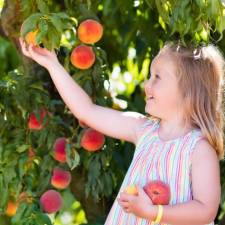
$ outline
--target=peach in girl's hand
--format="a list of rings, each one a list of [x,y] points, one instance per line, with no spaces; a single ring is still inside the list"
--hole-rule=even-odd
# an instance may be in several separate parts
[[[39,29],[37,28],[33,30],[28,32],[25,36],[25,40],[27,44],[38,45],[36,41],[37,33],[38,35]],[[24,22],[21,27],[20,31],[21,35],[24,30]]]
[[[126,187],[125,191],[127,194],[134,195],[138,195],[138,190],[135,185],[130,185]]]
[[[29,44],[27,45],[25,40],[21,37],[19,38],[21,49],[24,55],[31,59],[35,61],[39,64],[44,67],[48,70],[55,68],[56,66],[60,66],[60,64],[57,58],[57,56],[54,50],[48,50],[48,49],[33,45],[34,44]]]
[[[37,28],[36,30],[28,32],[26,36],[25,35],[25,40],[27,44],[32,44],[35,45],[33,46],[38,45],[36,41],[36,37],[39,31]]]
[[[155,181],[151,181],[144,186],[144,190],[146,193],[150,198],[155,205],[159,204],[164,205],[168,205],[170,200],[170,189],[169,185],[159,180],[153,180]]]

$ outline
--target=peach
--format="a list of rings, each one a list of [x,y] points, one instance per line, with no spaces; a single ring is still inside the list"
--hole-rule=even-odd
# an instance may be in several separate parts
[[[32,130],[40,130],[42,129],[44,125],[43,126],[43,122],[45,118],[47,113],[46,110],[41,110],[40,115],[40,119],[37,119],[37,118],[34,112],[33,112],[29,115],[28,124],[28,128]]]
[[[71,54],[70,58],[72,65],[79,69],[88,69],[94,64],[95,60],[95,54],[91,46],[80,45],[73,49],[73,50]]]
[[[53,147],[53,155],[54,159],[62,163],[66,162],[67,158],[66,151],[66,144],[67,142],[65,137],[61,137],[56,139]]]
[[[51,180],[51,184],[56,188],[60,189],[64,189],[68,187],[71,181],[71,173],[68,171],[58,168],[54,168],[53,173]]]
[[[55,213],[61,209],[63,202],[62,198],[60,193],[54,190],[49,190],[42,194],[42,195],[40,199],[40,203],[44,212],[49,213],[47,214]]]
[[[155,205],[159,204],[164,205],[168,205],[170,200],[170,189],[169,185],[159,180],[154,180],[156,181],[151,181],[144,186],[144,190],[146,193],[150,198]]]
[[[103,29],[102,25],[98,22],[94,20],[90,19],[87,19],[80,24],[78,28],[78,38],[84,43],[89,44],[93,44],[99,41],[101,38],[103,34]]]
[[[38,45],[36,41],[36,37],[39,31],[37,28],[36,30],[28,32],[25,37],[25,40],[27,44],[29,44]]]
[[[18,207],[18,203],[15,202],[10,200],[7,205],[6,213],[5,214],[10,217],[14,216],[16,213]]]
[[[103,134],[91,128],[86,128],[88,129],[85,129],[82,135],[81,139],[80,144],[85,150],[90,151],[96,151],[101,149],[104,144],[105,140],[105,138]]]
[[[134,195],[138,195],[138,191],[135,185],[130,185],[126,187],[125,191],[127,194]]]
[[[38,35],[39,29],[37,28],[32,31],[29,31],[25,36],[25,40],[27,44],[30,44],[37,45],[36,39],[37,33]],[[22,33],[22,32],[24,28],[24,24],[22,24],[20,32]]]

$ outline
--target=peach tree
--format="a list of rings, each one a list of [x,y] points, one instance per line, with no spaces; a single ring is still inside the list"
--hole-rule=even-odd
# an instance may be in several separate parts
[[[97,1],[66,0],[62,1],[44,0],[1,0],[3,5],[0,20],[0,70],[1,74],[0,85],[0,179],[0,220],[4,224],[22,225],[37,224],[53,224],[62,213],[70,210],[75,200],[80,202],[85,212],[88,222],[102,224],[113,202],[133,155],[134,145],[123,141],[110,138],[89,127],[83,122],[74,117],[61,99],[46,70],[25,57],[21,53],[18,38],[23,37],[27,44],[31,43],[55,50],[60,61],[73,78],[87,93],[95,104],[120,110],[138,111],[144,113],[144,95],[142,81],[148,77],[150,62],[165,41],[178,39],[184,43],[190,43],[194,44],[212,42],[225,49],[225,42],[222,38],[225,27],[225,7],[220,0],[181,0],[177,1],[167,0],[113,1],[109,0]],[[127,81],[126,77],[130,77],[131,81]],[[118,89],[119,84],[124,88]],[[224,201],[222,197],[221,208]]]

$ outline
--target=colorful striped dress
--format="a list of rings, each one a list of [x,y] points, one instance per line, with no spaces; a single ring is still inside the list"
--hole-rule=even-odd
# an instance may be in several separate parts
[[[125,189],[128,185],[137,184],[141,185],[142,187],[151,180],[160,180],[170,185],[171,197],[169,205],[185,202],[193,199],[191,180],[191,155],[198,140],[203,138],[201,131],[197,128],[192,130],[183,136],[172,140],[166,141],[161,140],[158,134],[158,130],[161,120],[149,118],[140,128],[138,137],[139,137],[131,164],[124,179],[117,197],[119,197],[119,193]],[[117,200],[115,200],[105,222],[105,225],[153,225],[154,223],[145,219],[138,217],[131,213],[124,212]],[[166,225],[162,223],[156,225]],[[213,221],[210,225],[214,225]]]

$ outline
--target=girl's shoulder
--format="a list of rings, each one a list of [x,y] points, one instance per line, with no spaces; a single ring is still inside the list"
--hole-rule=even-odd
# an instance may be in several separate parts
[[[202,160],[207,161],[209,161],[205,159],[210,159],[210,158],[214,160],[218,160],[219,161],[216,151],[206,138],[202,135],[201,131],[196,131],[198,132],[195,139],[194,138],[193,143],[191,147],[191,165],[193,162],[197,163]]]

